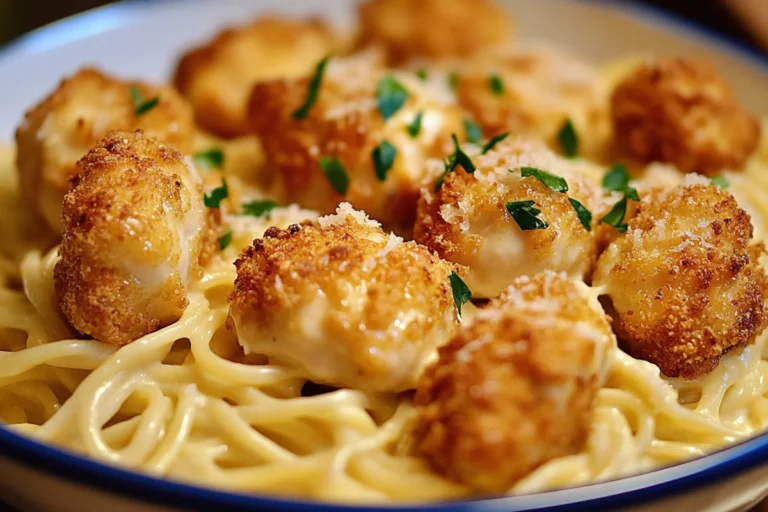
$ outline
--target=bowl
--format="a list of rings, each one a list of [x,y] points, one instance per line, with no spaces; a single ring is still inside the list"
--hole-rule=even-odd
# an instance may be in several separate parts
[[[329,512],[341,510],[382,512],[412,510],[448,512],[478,512],[535,510],[732,511],[746,510],[768,494],[768,434],[761,435],[701,458],[628,478],[574,488],[529,495],[417,505],[380,506],[340,505],[225,492],[152,477],[101,463],[34,441],[0,426],[0,497],[23,510],[62,512],[122,512],[192,510]],[[182,50],[226,26],[266,12],[295,16],[320,16],[341,27],[353,24],[355,0],[316,1],[246,0],[171,0],[161,1],[133,0],[102,8],[54,23],[0,49],[0,99],[0,143],[10,142],[25,108],[35,103],[65,75],[82,65],[93,64],[119,76],[161,80],[170,76],[172,66]],[[638,53],[678,54],[709,57],[729,80],[746,108],[762,116],[768,114],[768,62],[757,54],[681,20],[626,2],[559,0],[508,0],[500,2],[517,21],[521,40],[550,40],[595,63]]]

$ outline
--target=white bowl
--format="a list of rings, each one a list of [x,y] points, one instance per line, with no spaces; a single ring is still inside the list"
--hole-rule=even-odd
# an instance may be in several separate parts
[[[768,494],[768,433],[705,457],[641,475],[583,487],[524,496],[404,507],[341,506],[217,491],[164,480],[105,465],[29,439],[0,427],[0,497],[24,509],[58,512],[204,510],[240,511],[251,510],[290,510],[303,512],[419,510],[441,512],[472,512],[526,510],[557,510],[713,511],[744,510]],[[9,141],[25,109],[39,100],[65,76],[84,64],[94,64],[118,75],[159,80],[167,78],[180,52],[192,43],[206,38],[223,27],[268,11],[295,16],[317,15],[347,27],[354,22],[354,0],[230,0],[142,1],[134,0],[96,10],[50,25],[0,50],[0,141]],[[550,40],[589,60],[602,61],[628,54],[647,53],[709,56],[733,85],[745,105],[756,114],[768,115],[768,63],[758,56],[715,35],[628,2],[584,2],[564,0],[509,0],[502,2],[517,21],[522,40]]]

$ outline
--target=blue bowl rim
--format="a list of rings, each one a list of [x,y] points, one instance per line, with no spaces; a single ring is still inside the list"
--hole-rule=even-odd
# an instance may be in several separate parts
[[[546,510],[564,512],[613,509],[643,504],[680,494],[720,480],[726,480],[768,463],[768,432],[747,439],[699,458],[648,472],[611,481],[594,483],[571,489],[552,490],[536,494],[431,503],[376,506],[340,504],[223,491],[155,477],[103,463],[35,440],[0,425],[0,457],[6,457],[32,469],[61,477],[66,480],[131,500],[201,511],[225,506],[231,512],[251,510],[287,510],[299,512],[330,512],[340,510],[359,512],[401,512],[407,510],[445,512]],[[100,20],[119,18],[129,22],[129,15],[137,14],[148,0],[125,0],[116,4],[108,5],[66,18],[26,34],[0,48],[0,58],[18,53],[38,53],[72,40],[85,38],[97,32]],[[768,57],[725,35],[651,6],[640,6],[632,0],[572,0],[577,2],[597,4],[629,13],[643,22],[675,30],[706,45],[716,47],[768,74]],[[591,490],[596,492],[585,498],[575,497]],[[87,25],[92,30],[80,30]]]

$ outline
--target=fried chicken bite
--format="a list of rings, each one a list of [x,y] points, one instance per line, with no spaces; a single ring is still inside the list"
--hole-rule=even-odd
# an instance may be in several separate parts
[[[438,253],[441,257],[468,267],[467,282],[475,297],[496,297],[518,276],[535,274],[544,270],[563,271],[572,279],[583,279],[588,275],[596,258],[597,243],[594,231],[585,227],[569,198],[577,200],[598,219],[598,213],[605,208],[600,189],[580,175],[580,167],[592,165],[582,161],[567,160],[559,157],[537,141],[506,139],[489,153],[472,157],[476,170],[472,175],[460,169],[447,175],[437,191],[432,187],[422,189],[414,233],[415,240]],[[542,170],[565,179],[568,189],[567,193],[552,190],[535,176],[522,177],[523,168]],[[541,223],[537,226],[530,225],[533,221],[524,212],[513,214],[507,206],[522,206],[523,201],[532,201],[534,208],[540,211],[537,218]]]
[[[380,66],[375,56],[363,54],[351,58],[333,59],[328,63],[317,90],[317,97],[304,118],[296,114],[311,90],[310,77],[259,83],[254,87],[249,106],[250,119],[254,130],[262,140],[270,167],[277,171],[278,189],[275,193],[286,203],[294,202],[325,214],[332,213],[340,201],[347,201],[391,229],[413,223],[420,185],[425,178],[427,158],[442,158],[452,151],[451,133],[464,137],[462,114],[448,92],[428,86],[411,73],[388,71]]]
[[[729,192],[716,188],[700,175],[689,175],[681,185],[668,189],[658,189],[643,198],[629,224],[626,234],[616,239],[599,258],[592,282],[610,301],[609,310],[614,318],[614,328],[619,339],[632,356],[652,362],[668,377],[697,378],[713,370],[725,352],[750,344],[764,328],[767,322],[764,304],[768,280],[758,260],[764,253],[763,243],[753,243],[751,219]]]
[[[173,146],[185,153],[191,150],[194,134],[194,125],[191,107],[173,88],[117,79],[92,68],[84,68],[62,82],[49,96],[26,113],[23,122],[16,130],[17,160],[21,192],[29,204],[42,215],[48,225],[57,233],[62,230],[61,215],[62,200],[69,188],[69,180],[78,173],[76,162],[110,130],[144,130],[147,134]],[[139,112],[132,96],[132,87],[134,92],[138,92],[142,101],[159,100],[155,106]]]
[[[546,272],[532,277],[520,277],[498,298],[493,300],[447,344],[440,348],[438,361],[427,368],[419,382],[415,402],[418,413],[414,430],[415,450],[443,475],[485,493],[504,493],[518,480],[551,459],[579,452],[585,444],[594,399],[610,368],[610,350],[616,344],[609,323],[594,293],[583,282],[570,281],[562,274]]]
[[[275,17],[265,17],[254,20],[248,25],[228,28],[209,41],[185,54],[179,62],[175,74],[174,83],[194,106],[196,120],[200,126],[215,134],[225,137],[244,135],[250,132],[246,112],[246,106],[252,85],[259,81],[280,78],[291,78],[310,73],[317,61],[339,49],[339,42],[331,29],[319,20],[298,21]]]
[[[63,237],[54,276],[59,307],[71,325],[81,333],[107,343],[126,344],[177,320],[188,304],[187,286],[202,273],[199,258],[203,250],[207,222],[200,179],[194,167],[178,151],[138,132],[111,132],[77,163],[78,176],[73,187],[63,199]]]
[[[259,353],[301,368],[309,379],[317,383],[365,390],[397,392],[413,388],[424,366],[434,355],[434,350],[452,336],[458,324],[449,276],[456,268],[417,244],[384,233],[379,226],[347,203],[342,203],[335,214],[283,230],[271,228],[242,253],[236,264],[238,276],[230,300],[230,312],[240,343],[247,353]]]
[[[709,62],[678,58],[663,58],[646,61],[620,82],[613,92],[611,99],[611,114],[617,145],[630,155],[645,161],[660,161],[672,164],[684,172],[716,175],[724,169],[739,170],[757,147],[760,136],[760,125],[755,117],[740,105],[731,88],[718,74],[716,70]]]
[[[365,46],[375,46],[385,48],[390,63],[396,65],[415,58],[438,59],[470,56],[492,46],[510,39],[512,32],[511,22],[506,14],[490,0],[368,0],[359,6],[361,30],[360,45]]]

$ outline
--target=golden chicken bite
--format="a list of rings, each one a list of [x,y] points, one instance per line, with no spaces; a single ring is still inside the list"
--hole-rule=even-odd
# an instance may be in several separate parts
[[[764,253],[764,245],[751,242],[753,229],[748,215],[728,192],[711,185],[699,175],[689,175],[682,185],[668,189],[658,189],[643,198],[629,224],[627,233],[614,241],[599,258],[593,278],[593,286],[600,288],[609,300],[616,334],[632,356],[652,362],[668,377],[696,378],[713,370],[725,352],[742,347],[753,341],[766,325],[764,305],[766,290],[766,275],[758,260]]]
[[[245,250],[236,263],[238,277],[230,301],[230,312],[240,343],[247,353],[258,353],[300,367],[309,379],[322,384],[366,390],[397,392],[413,388],[424,366],[434,354],[435,349],[453,335],[458,323],[449,277],[454,267],[418,245],[384,233],[379,226],[347,203],[342,203],[335,214],[283,230],[272,228]]]
[[[585,444],[594,399],[610,368],[610,352],[615,342],[608,320],[597,300],[596,294],[581,282],[570,281],[561,274],[546,272],[532,277],[519,277],[498,299],[493,300],[447,344],[440,348],[438,361],[427,368],[419,382],[415,401],[418,413],[414,430],[415,450],[439,472],[480,492],[499,493],[507,491],[518,480],[549,460],[579,452]]]
[[[594,231],[585,227],[569,198],[577,200],[597,218],[605,207],[600,189],[580,175],[580,167],[592,165],[582,161],[567,160],[559,157],[537,141],[506,139],[489,153],[471,157],[477,170],[472,174],[460,170],[448,174],[437,191],[432,187],[424,188],[419,203],[414,235],[416,241],[437,252],[441,257],[468,267],[467,282],[475,297],[496,297],[516,278],[523,275],[532,275],[545,270],[563,271],[571,278],[582,279],[588,275],[597,256],[597,242]],[[539,211],[538,218],[547,226],[542,229],[524,229],[507,207],[507,203],[517,203],[531,200]],[[554,191],[534,176],[522,177],[522,168],[542,170],[565,179],[568,187],[567,193]]]
[[[663,58],[648,61],[636,69],[616,87],[611,98],[611,115],[617,144],[630,155],[645,161],[660,161],[674,165],[682,171],[713,175],[720,173],[724,169],[739,170],[757,147],[760,136],[760,123],[739,104],[731,88],[718,74],[715,68],[708,62],[677,58]]]
[[[173,88],[120,80],[90,68],[84,68],[62,82],[47,98],[27,112],[23,121],[16,131],[17,161],[21,192],[30,205],[43,216],[49,226],[57,233],[61,231],[61,202],[69,187],[69,180],[79,172],[76,162],[110,130],[144,130],[147,134],[173,146],[185,153],[191,150],[194,137],[194,125],[191,107]],[[155,106],[139,113],[132,97],[132,88],[139,92],[142,101],[159,100]]]
[[[309,73],[318,60],[338,49],[339,44],[331,29],[319,20],[298,21],[274,17],[258,18],[246,26],[228,28],[207,43],[186,53],[179,62],[175,74],[174,83],[194,106],[196,119],[199,125],[215,134],[225,137],[244,135],[250,132],[246,112],[246,106],[252,85],[257,81],[300,76]]]
[[[111,132],[77,163],[79,177],[64,199],[63,210],[64,227],[59,259],[54,270],[55,286],[60,310],[75,329],[100,341],[117,344],[125,344],[178,320],[188,303],[186,291],[191,281],[200,275],[201,269],[198,259],[202,253],[207,223],[200,179],[194,167],[178,151],[138,132]]]
[[[469,56],[510,39],[512,32],[511,22],[506,14],[490,0],[368,0],[360,5],[359,14],[361,29],[360,45],[381,47],[386,50],[390,64],[399,64],[414,58],[436,59]]]
[[[387,72],[369,53],[350,58],[330,60],[319,86],[317,98],[303,119],[294,115],[307,98],[310,78],[261,82],[254,87],[249,106],[251,124],[262,140],[269,165],[278,172],[277,194],[287,203],[293,202],[325,214],[332,213],[341,200],[347,201],[391,229],[413,223],[420,186],[425,178],[427,157],[442,158],[452,151],[451,133],[464,134],[461,111],[454,103],[449,92],[423,84],[414,74],[403,72]],[[377,89],[385,90],[378,97],[386,97],[388,119],[384,120],[377,102]],[[374,161],[377,148],[381,153],[382,170],[378,172]],[[404,96],[403,106],[390,106]],[[388,167],[386,155],[395,150]]]

